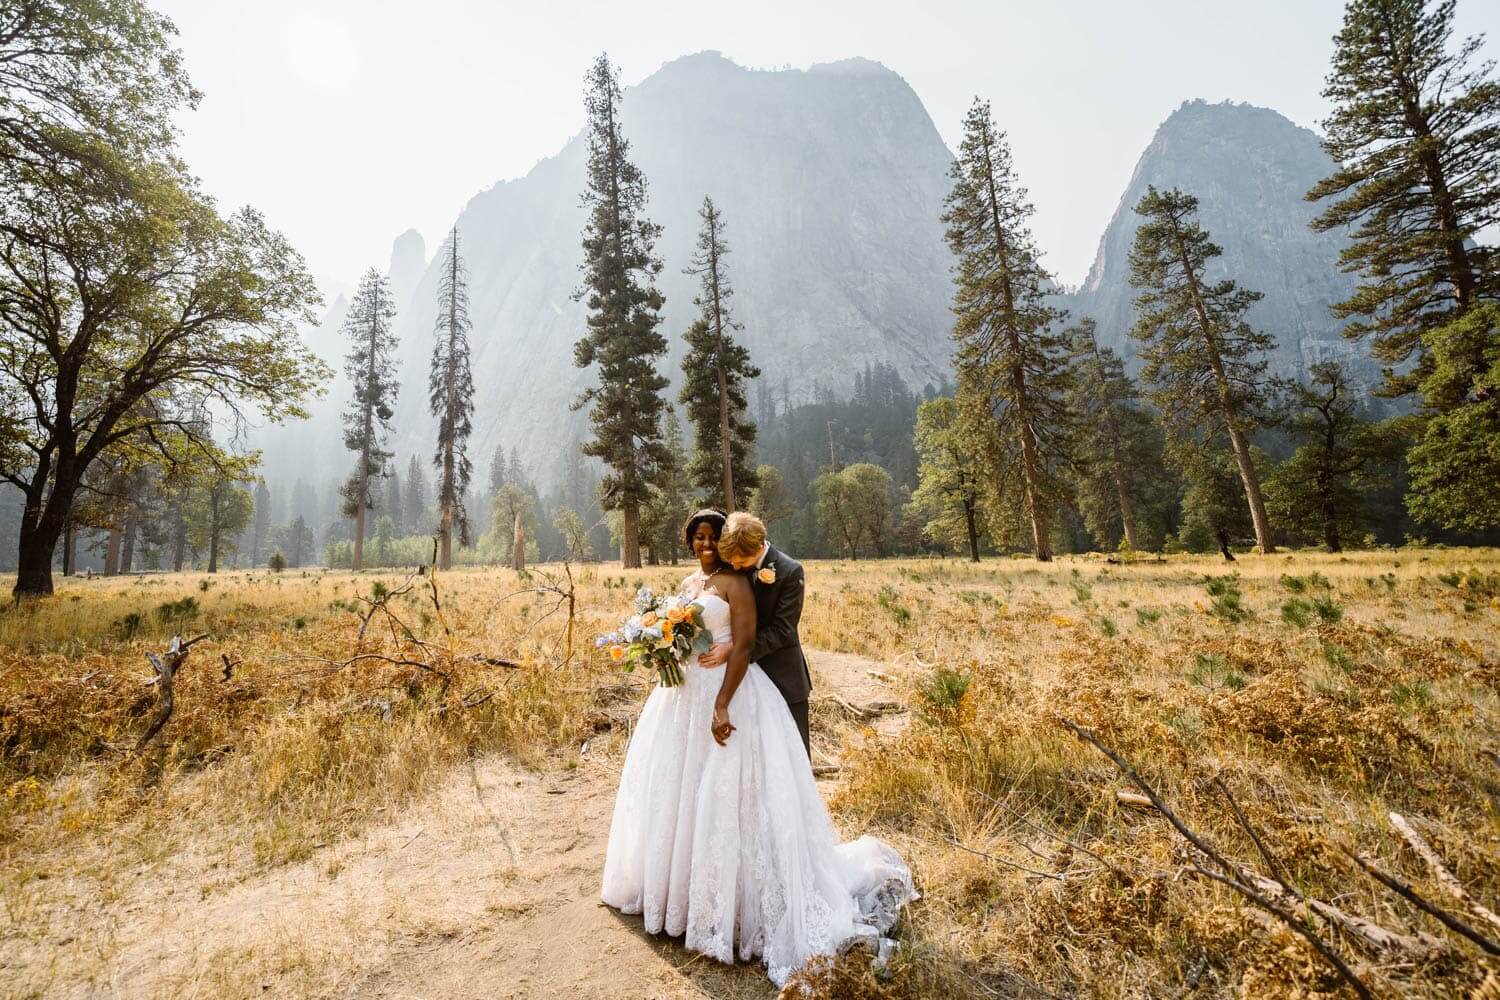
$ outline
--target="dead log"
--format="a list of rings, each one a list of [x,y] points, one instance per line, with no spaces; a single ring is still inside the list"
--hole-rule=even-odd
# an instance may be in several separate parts
[[[135,750],[138,754],[161,730],[169,720],[174,710],[174,682],[177,672],[185,662],[190,648],[198,642],[209,637],[204,633],[184,642],[180,635],[174,635],[166,652],[161,656],[149,651],[145,654],[156,675],[146,684],[157,687],[158,711],[155,718],[137,743]]]
[[[1407,820],[1396,812],[1390,812],[1389,821],[1428,865],[1437,881],[1447,893],[1493,927],[1500,930],[1500,917],[1471,897],[1458,880],[1448,869],[1436,852]]]
[[[863,720],[873,719],[886,714],[898,713],[905,710],[904,706],[894,701],[874,701],[859,706],[837,695],[827,695],[816,698],[815,702],[833,705],[845,714],[853,718]]]

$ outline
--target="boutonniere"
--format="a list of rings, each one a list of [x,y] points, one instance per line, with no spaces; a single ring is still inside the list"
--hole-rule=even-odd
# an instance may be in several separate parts
[[[768,566],[760,569],[756,574],[756,579],[760,582],[768,585],[773,584],[776,580],[776,574],[774,568]]]

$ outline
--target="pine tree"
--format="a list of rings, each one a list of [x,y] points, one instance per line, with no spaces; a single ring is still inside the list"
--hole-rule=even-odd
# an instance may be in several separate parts
[[[1262,296],[1227,279],[1210,284],[1205,277],[1207,262],[1223,253],[1196,220],[1197,199],[1176,189],[1160,193],[1153,185],[1134,209],[1146,219],[1138,228],[1130,255],[1131,284],[1141,292],[1136,301],[1139,315],[1130,335],[1142,342],[1143,378],[1151,387],[1147,395],[1164,416],[1166,425],[1205,440],[1216,438],[1221,431],[1228,440],[1238,468],[1259,551],[1263,554],[1275,551],[1258,476],[1250,452],[1249,433],[1263,422],[1274,382],[1266,377],[1265,351],[1274,343],[1270,336],[1252,329],[1244,319],[1247,309]]]
[[[1036,559],[1051,560],[1050,519],[1066,488],[1055,470],[1068,449],[1068,420],[1062,397],[1069,380],[1063,356],[1064,341],[1052,326],[1066,314],[1046,304],[1044,293],[1049,277],[1041,265],[1027,222],[1033,211],[1016,176],[1005,135],[998,130],[988,102],[976,99],[966,117],[960,152],[950,171],[954,186],[944,202],[947,244],[958,259],[954,305],[958,402],[967,420],[986,433],[993,423],[1001,446],[991,455],[996,483],[1018,479]]]
[[[749,352],[732,337],[743,326],[733,320],[729,306],[733,291],[724,259],[730,251],[724,237],[724,219],[709,197],[705,196],[699,214],[701,225],[696,251],[685,273],[700,278],[700,293],[693,299],[701,314],[684,336],[690,348],[681,362],[684,378],[679,400],[686,406],[688,419],[694,429],[694,448],[690,476],[707,501],[732,511],[737,507],[736,486],[747,492],[755,486],[755,471],[750,459],[757,428],[747,415],[746,383],[759,377],[760,371],[751,364]]]
[[[587,299],[589,331],[575,344],[575,364],[582,369],[598,364],[599,384],[586,389],[574,403],[574,409],[589,407],[594,437],[583,446],[583,454],[602,459],[609,469],[602,483],[602,503],[622,515],[621,558],[627,568],[640,567],[640,510],[672,461],[660,436],[660,418],[665,405],[662,392],[670,382],[656,370],[655,359],[666,353],[667,343],[657,331],[664,299],[653,283],[663,266],[654,249],[661,227],[645,218],[646,179],[628,157],[629,147],[619,124],[621,92],[616,71],[602,54],[587,74],[588,177],[583,202],[589,213],[583,236],[585,282],[576,296]]]
[[[256,482],[253,499],[254,506],[252,528],[251,565],[256,566],[260,564],[262,545],[269,541],[271,522],[271,495],[267,484],[263,478]]]
[[[399,388],[393,357],[397,344],[393,328],[395,309],[385,277],[373,268],[364,275],[344,320],[344,332],[354,346],[346,358],[346,371],[355,391],[344,416],[345,447],[357,453],[356,466],[343,486],[343,515],[354,520],[352,568],[357,571],[362,568],[366,513],[376,505],[371,481],[380,475],[390,454],[383,447]]]
[[[465,448],[472,427],[473,387],[468,338],[469,322],[466,267],[460,254],[459,235],[455,226],[442,252],[443,263],[439,291],[439,310],[435,328],[435,342],[429,379],[430,407],[438,422],[438,439],[433,461],[438,470],[437,497],[439,528],[439,567],[446,570],[451,567],[451,536],[456,523],[461,545],[469,545],[469,522],[464,500],[473,470]]]
[[[675,412],[669,408],[664,415],[662,437],[674,460],[670,469],[647,506],[650,516],[643,516],[643,538],[648,536],[644,526],[648,520],[653,528],[649,533],[651,553],[658,562],[664,559],[674,566],[683,552],[682,527],[694,506],[692,495],[694,484],[684,447],[682,425]]]
[[[1326,362],[1313,366],[1311,384],[1294,388],[1294,410],[1286,428],[1301,447],[1272,473],[1267,483],[1268,503],[1286,529],[1308,536],[1320,537],[1330,553],[1342,551],[1345,540],[1366,526],[1365,494],[1377,483],[1381,460],[1388,457],[1389,449],[1374,425],[1360,417],[1346,375],[1336,363]]]
[[[1076,456],[1079,470],[1075,491],[1085,525],[1096,541],[1108,544],[1111,537],[1123,537],[1130,550],[1139,551],[1142,543],[1137,531],[1142,477],[1156,475],[1160,467],[1160,453],[1150,416],[1138,404],[1138,392],[1115,351],[1099,346],[1094,319],[1084,317],[1070,332],[1070,356],[1074,380],[1068,396],[1068,406],[1079,427]]]
[[[1421,438],[1408,453],[1411,471],[1411,489],[1406,498],[1407,508],[1415,518],[1451,529],[1482,531],[1500,526],[1500,410],[1500,303],[1485,302],[1443,327],[1428,333],[1433,365],[1420,387],[1425,399],[1439,401],[1421,429]]]
[[[404,510],[404,517],[408,530],[414,534],[427,534],[430,523],[428,516],[428,493],[425,475],[421,464],[416,456],[412,455],[409,460],[405,485]]]
[[[1500,298],[1500,273],[1493,248],[1474,242],[1500,219],[1500,84],[1489,77],[1493,63],[1471,64],[1484,39],[1470,36],[1450,50],[1455,5],[1453,0],[1353,0],[1347,6],[1323,96],[1335,105],[1323,124],[1326,149],[1341,167],[1309,191],[1308,200],[1334,199],[1312,225],[1319,231],[1354,227],[1353,239],[1340,256],[1344,270],[1360,273],[1363,282],[1351,298],[1335,306],[1335,314],[1351,320],[1345,331],[1351,337],[1373,336],[1372,354],[1388,364],[1386,394],[1401,395],[1416,391],[1433,366],[1428,335],[1484,301]]]
[[[405,497],[402,479],[395,466],[391,465],[387,469],[384,497],[383,511],[390,520],[394,537],[403,537],[407,534],[404,515]]]
[[[503,443],[496,446],[490,465],[488,483],[488,495],[492,496],[508,483],[508,467],[506,453]]]
[[[297,516],[287,527],[284,532],[283,547],[286,551],[288,565],[294,568],[300,568],[312,552],[314,538],[303,517]]]

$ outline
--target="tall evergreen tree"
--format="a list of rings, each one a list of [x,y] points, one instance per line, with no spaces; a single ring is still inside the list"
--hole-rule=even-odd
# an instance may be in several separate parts
[[[504,443],[499,443],[496,447],[490,465],[488,483],[488,495],[492,496],[508,483],[508,463]]]
[[[430,407],[438,422],[438,441],[433,463],[438,470],[437,499],[439,522],[439,566],[446,570],[451,566],[451,540],[453,528],[456,524],[462,546],[469,545],[469,522],[464,500],[473,470],[465,448],[472,426],[473,386],[468,338],[469,322],[466,267],[460,254],[458,230],[454,227],[442,252],[443,261],[439,292],[439,309],[435,330],[435,342],[429,379]]]
[[[653,283],[663,266],[654,249],[661,228],[645,217],[646,179],[629,158],[629,146],[619,122],[621,95],[617,72],[602,54],[588,72],[586,97],[588,153],[587,184],[582,200],[589,213],[582,240],[584,284],[577,294],[588,305],[587,333],[575,344],[575,364],[582,369],[598,364],[599,383],[586,389],[574,403],[574,409],[589,407],[594,437],[583,445],[583,454],[602,459],[609,469],[602,483],[602,503],[622,515],[621,558],[625,567],[640,567],[640,507],[650,500],[652,485],[660,481],[671,460],[660,434],[664,390],[670,382],[656,370],[655,360],[666,353],[667,343],[657,331],[664,299]]]
[[[425,475],[421,464],[416,455],[412,455],[409,461],[405,485],[404,508],[404,517],[408,530],[415,534],[429,534],[430,522],[428,516],[428,493]]]
[[[1076,491],[1079,509],[1089,531],[1099,543],[1122,536],[1132,551],[1142,547],[1137,525],[1142,479],[1159,474],[1161,457],[1150,417],[1138,404],[1138,391],[1124,370],[1123,362],[1113,350],[1099,346],[1094,319],[1084,317],[1070,332],[1070,355],[1074,379],[1068,397],[1068,406],[1079,427],[1077,456],[1079,472]]]
[[[386,278],[372,267],[363,277],[346,314],[344,332],[354,346],[346,358],[346,373],[353,385],[353,396],[343,418],[345,447],[357,453],[356,465],[343,487],[343,515],[354,520],[352,569],[361,570],[367,511],[374,507],[376,499],[372,481],[380,476],[391,453],[383,449],[399,388],[393,355],[397,344],[393,328],[395,309]]]
[[[1334,306],[1336,315],[1351,319],[1345,334],[1354,337],[1373,336],[1373,355],[1396,368],[1387,369],[1387,394],[1400,395],[1416,391],[1433,366],[1428,335],[1487,299],[1500,299],[1500,273],[1493,248],[1476,242],[1500,217],[1500,82],[1489,78],[1493,63],[1472,63],[1484,39],[1472,36],[1451,48],[1455,0],[1352,0],[1346,7],[1324,93],[1335,108],[1323,124],[1325,146],[1340,168],[1309,191],[1309,201],[1332,199],[1312,225],[1319,230],[1354,228],[1353,239],[1341,255],[1343,269],[1361,274],[1362,282],[1352,297]]]
[[[681,421],[670,407],[664,414],[663,439],[673,459],[672,466],[646,508],[649,513],[643,517],[643,525],[648,521],[652,527],[649,543],[644,539],[647,534],[643,527],[643,544],[649,544],[652,557],[658,562],[664,560],[675,566],[683,551],[682,526],[694,508],[692,493],[694,483],[683,441]]]
[[[1420,438],[1408,453],[1411,471],[1411,489],[1406,498],[1407,508],[1415,518],[1452,529],[1482,531],[1500,526],[1500,406],[1500,303],[1486,302],[1428,334],[1433,365],[1420,386],[1432,412],[1427,415]]]
[[[1228,439],[1241,479],[1259,551],[1263,554],[1275,551],[1258,475],[1250,451],[1249,432],[1266,421],[1266,409],[1274,384],[1266,375],[1265,351],[1274,343],[1270,336],[1252,329],[1243,317],[1261,293],[1241,288],[1231,278],[1211,283],[1204,277],[1208,262],[1222,253],[1196,219],[1197,198],[1176,189],[1160,192],[1152,185],[1134,209],[1143,219],[1130,252],[1131,284],[1141,292],[1136,301],[1138,317],[1130,335],[1142,342],[1143,378],[1150,386],[1149,397],[1162,413],[1169,428],[1183,429],[1203,440],[1217,439],[1220,430]]]
[[[390,520],[394,537],[403,537],[407,534],[405,522],[405,496],[402,478],[394,465],[390,465],[387,470],[385,488],[383,492],[383,511]]]
[[[733,320],[729,306],[733,291],[724,260],[729,252],[722,215],[707,195],[699,211],[701,227],[691,266],[683,271],[700,279],[700,291],[693,301],[701,313],[684,336],[690,348],[681,362],[684,376],[680,397],[694,430],[694,451],[689,475],[708,501],[733,511],[737,507],[736,486],[748,493],[755,485],[755,471],[750,459],[757,428],[747,415],[746,383],[759,377],[760,371],[751,364],[749,351],[732,337],[743,326]]]
[[[1272,473],[1267,485],[1268,502],[1286,529],[1321,539],[1330,552],[1341,552],[1345,541],[1366,525],[1365,495],[1380,479],[1381,463],[1390,451],[1373,424],[1361,418],[1346,376],[1337,363],[1327,362],[1313,366],[1311,385],[1295,387],[1292,401],[1295,407],[1286,427],[1300,447]]]
[[[1033,211],[1015,174],[1005,134],[997,128],[988,102],[976,98],[965,120],[963,141],[950,173],[954,186],[945,201],[946,238],[957,260],[954,304],[958,400],[967,420],[995,425],[1000,446],[991,457],[996,486],[1018,480],[1024,515],[1029,522],[1034,553],[1042,562],[1052,559],[1049,521],[1066,488],[1055,470],[1067,453],[1069,424],[1063,398],[1068,382],[1063,339],[1052,326],[1066,314],[1046,304],[1044,293],[1049,276],[1041,265],[1027,222]]]

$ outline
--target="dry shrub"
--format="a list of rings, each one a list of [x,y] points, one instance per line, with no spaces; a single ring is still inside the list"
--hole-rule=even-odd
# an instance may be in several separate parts
[[[898,948],[883,970],[877,972],[867,949],[859,947],[840,957],[818,957],[790,978],[780,993],[781,1000],[930,1000],[975,995],[975,985],[989,987],[984,980],[969,976],[946,964],[926,949]]]

